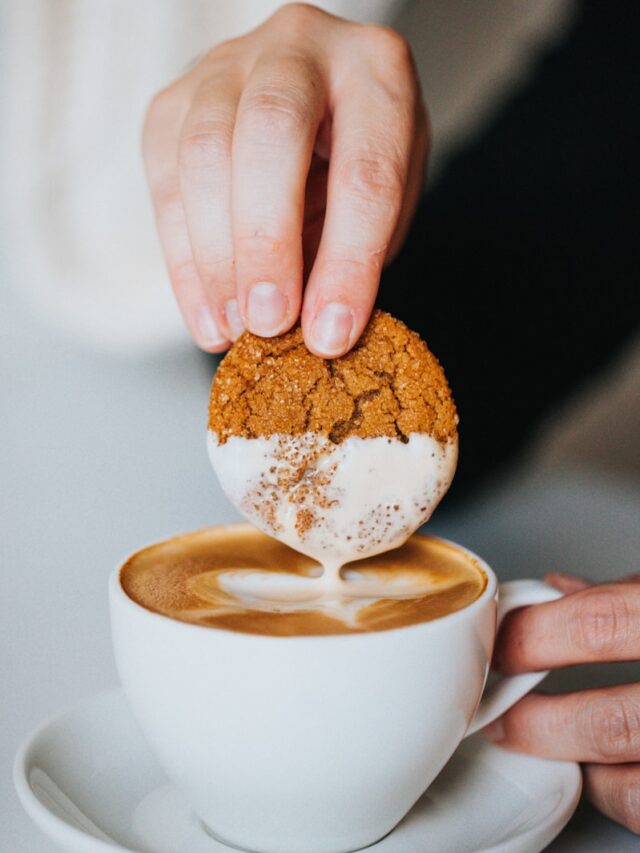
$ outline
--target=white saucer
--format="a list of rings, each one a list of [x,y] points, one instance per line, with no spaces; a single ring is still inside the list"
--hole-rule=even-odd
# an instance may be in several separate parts
[[[41,726],[26,740],[15,759],[14,776],[17,792],[27,812],[44,833],[64,849],[86,853],[111,853],[115,850],[143,853],[228,853],[232,849],[210,837],[175,788],[168,783],[139,732],[119,689],[90,698]],[[367,850],[383,853],[466,853],[479,850],[494,853],[531,853],[542,850],[563,828],[575,809],[581,792],[581,775],[577,764],[547,761],[502,751],[477,735],[464,741],[440,776],[393,833]]]

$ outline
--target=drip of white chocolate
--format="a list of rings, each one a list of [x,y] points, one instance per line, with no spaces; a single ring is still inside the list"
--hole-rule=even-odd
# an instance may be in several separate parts
[[[363,438],[351,437],[337,445],[326,437],[310,431],[294,437],[277,435],[263,438],[232,437],[220,445],[216,433],[208,433],[208,453],[223,490],[235,507],[259,529],[322,564],[325,570],[319,580],[324,596],[343,595],[345,585],[339,570],[344,564],[398,547],[428,519],[451,483],[457,462],[457,438],[442,443],[425,433],[412,433],[406,442],[390,437]]]
[[[357,627],[359,615],[365,607],[383,599],[399,600],[443,592],[459,583],[459,576],[453,573],[447,578],[426,568],[412,567],[404,571],[395,570],[390,575],[381,570],[359,570],[353,567],[346,570],[338,588],[334,585],[327,589],[323,574],[304,575],[250,568],[217,570],[196,575],[187,582],[188,589],[204,603],[199,609],[188,609],[188,618],[209,618],[234,612],[258,611],[268,613],[321,612],[338,620],[350,627]]]

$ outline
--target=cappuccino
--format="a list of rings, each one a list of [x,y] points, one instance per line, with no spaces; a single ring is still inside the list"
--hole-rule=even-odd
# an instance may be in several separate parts
[[[338,586],[322,584],[322,566],[246,524],[215,527],[175,537],[144,549],[131,556],[121,569],[121,584],[127,595],[146,609],[183,622],[253,634],[280,636],[306,636],[374,632],[403,627],[437,619],[467,607],[481,595],[488,583],[485,573],[468,553],[453,545],[430,536],[414,535],[399,549],[343,566]]]

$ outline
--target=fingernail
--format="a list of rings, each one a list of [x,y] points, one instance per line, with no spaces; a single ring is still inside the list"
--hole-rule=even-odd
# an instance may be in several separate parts
[[[236,340],[245,330],[239,310],[237,300],[235,299],[230,299],[225,303],[224,310],[227,324],[232,340]]]
[[[343,304],[334,302],[324,305],[316,317],[311,327],[310,338],[313,347],[327,356],[340,354],[347,348],[353,327],[353,312],[349,307]]]
[[[247,306],[247,317],[249,329],[255,334],[268,337],[276,335],[283,330],[287,316],[287,300],[280,288],[269,282],[259,282],[251,287],[248,297]]]
[[[493,742],[499,742],[503,740],[505,735],[504,725],[501,718],[500,718],[489,724],[489,725],[482,729],[483,734],[490,740]]]
[[[579,576],[566,573],[556,572],[546,573],[544,578],[547,583],[565,592],[577,592],[588,588],[593,585],[591,581]]]
[[[206,348],[219,346],[225,343],[227,339],[221,334],[214,319],[211,311],[208,306],[201,306],[197,312],[196,319],[198,334],[198,343],[202,346]]]

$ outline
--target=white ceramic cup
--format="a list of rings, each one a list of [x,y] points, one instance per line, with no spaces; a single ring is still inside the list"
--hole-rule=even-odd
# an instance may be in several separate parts
[[[499,620],[513,608],[558,598],[560,593],[539,581],[525,580],[498,585],[494,572],[481,559],[461,548],[487,573],[488,583],[482,595],[466,608],[433,621],[385,631],[351,635],[283,637],[253,635],[185,623],[151,612],[128,598],[121,585],[119,568],[110,578],[110,606],[115,656],[122,684],[138,723],[170,780],[181,789],[212,835],[237,847],[261,853],[345,853],[368,846],[392,830],[432,782],[464,737],[491,722],[544,678],[545,672],[503,678],[483,694]]]

